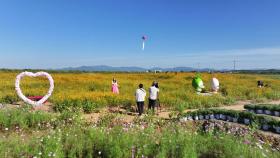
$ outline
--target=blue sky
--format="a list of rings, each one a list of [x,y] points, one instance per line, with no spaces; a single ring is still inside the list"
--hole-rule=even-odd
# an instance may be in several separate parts
[[[139,66],[148,68],[154,66],[167,67],[182,66],[220,68],[232,68],[234,59],[238,60],[237,65],[238,69],[257,68],[280,68],[280,0],[274,0],[0,0],[0,67],[9,68],[58,68],[71,66],[92,65],[133,66]],[[145,51],[141,50],[141,35],[148,35]]]

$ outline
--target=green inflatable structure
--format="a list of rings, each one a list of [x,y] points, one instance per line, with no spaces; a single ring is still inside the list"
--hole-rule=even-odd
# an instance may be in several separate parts
[[[202,79],[200,77],[196,76],[197,77],[194,77],[192,81],[192,85],[197,92],[201,92],[204,87]]]

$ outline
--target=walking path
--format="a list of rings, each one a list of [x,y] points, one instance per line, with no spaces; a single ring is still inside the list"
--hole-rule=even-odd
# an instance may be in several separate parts
[[[231,110],[234,110],[241,111],[245,110],[244,107],[245,104],[249,104],[253,102],[251,100],[247,100],[245,101],[237,101],[235,104],[222,106],[218,107],[212,107],[215,108]],[[96,122],[102,114],[103,113],[105,113],[111,110],[106,109],[103,109],[102,111],[98,113],[84,114],[84,119],[88,121],[89,122]],[[162,111],[158,113],[159,114],[154,116],[156,117],[165,119],[169,119],[170,118],[169,115],[170,115],[172,111],[171,111],[164,109]],[[127,112],[126,114],[128,114],[123,116],[124,121],[128,122],[132,122],[133,121],[136,116],[137,118],[137,113],[133,113],[129,112],[129,115]],[[263,103],[264,104],[280,104],[280,100],[275,100],[271,101]],[[183,112],[185,112],[199,110],[197,109],[188,109]],[[126,111],[123,111],[119,112],[125,114],[125,112]],[[113,112],[116,113],[118,113],[118,111]]]

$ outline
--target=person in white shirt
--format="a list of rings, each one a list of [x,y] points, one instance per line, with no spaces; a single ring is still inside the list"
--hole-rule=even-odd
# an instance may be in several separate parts
[[[156,104],[158,98],[159,90],[156,86],[157,84],[158,83],[154,81],[152,85],[149,89],[149,95],[150,93],[149,98],[149,102],[148,109],[152,109],[154,111]]]
[[[136,91],[135,95],[136,99],[137,107],[139,114],[140,117],[144,111],[144,103],[146,95],[146,92],[143,87],[143,84],[139,84],[139,87]]]

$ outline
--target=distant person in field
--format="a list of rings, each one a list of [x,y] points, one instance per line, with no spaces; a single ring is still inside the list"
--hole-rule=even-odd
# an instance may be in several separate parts
[[[264,87],[264,85],[263,81],[259,80],[258,82],[257,80],[257,86],[260,88]]]
[[[112,84],[112,92],[115,94],[119,94],[118,84],[116,79],[114,78],[113,77]]]
[[[159,88],[156,87],[156,84],[158,87],[157,82],[154,81],[152,85],[149,89],[149,102],[148,109],[152,109],[154,111],[155,106],[156,106],[159,93]]]
[[[146,94],[146,92],[143,87],[143,84],[139,84],[139,88],[137,89],[135,94],[137,106],[138,112],[140,117],[143,113],[144,111],[144,105]]]
[[[158,113],[161,109],[160,100],[159,101],[159,96],[158,94],[156,103],[157,111],[157,115]],[[155,86],[159,91],[159,85],[157,81],[155,84]],[[160,110],[159,111],[159,109],[160,109]]]

